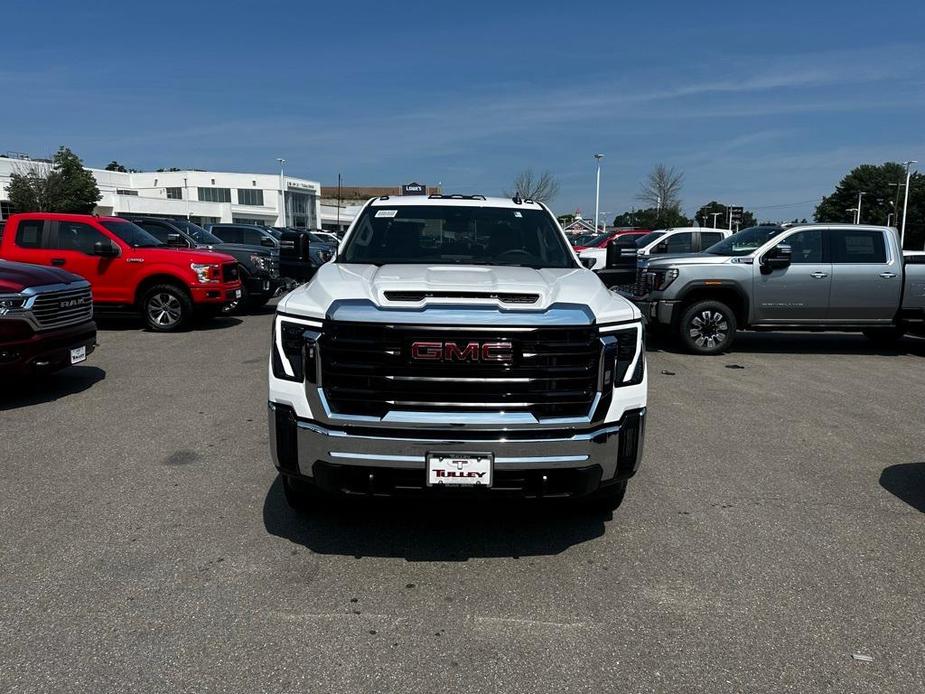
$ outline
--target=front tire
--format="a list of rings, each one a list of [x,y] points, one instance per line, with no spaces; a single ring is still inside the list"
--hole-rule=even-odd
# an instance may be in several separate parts
[[[311,483],[285,475],[280,475],[284,496],[288,506],[295,511],[301,513],[305,513],[315,508],[318,504],[320,494],[316,487]]]
[[[728,305],[718,301],[708,300],[694,303],[683,313],[679,325],[680,338],[686,349],[692,353],[704,355],[716,355],[728,350],[734,341],[737,325],[734,313]]]
[[[591,506],[599,510],[608,511],[614,511],[621,505],[626,493],[628,482],[622,481],[601,488],[591,497]]]
[[[182,329],[189,321],[193,313],[193,305],[192,300],[185,290],[170,284],[160,284],[152,287],[146,291],[141,301],[141,312],[146,325],[150,330],[158,332],[169,332]]]

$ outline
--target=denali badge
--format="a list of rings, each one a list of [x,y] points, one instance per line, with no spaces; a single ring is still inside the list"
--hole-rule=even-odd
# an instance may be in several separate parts
[[[483,342],[473,341],[463,344],[454,342],[434,341],[416,341],[411,344],[411,356],[412,360],[454,362],[511,362],[513,357],[513,349],[511,342]]]

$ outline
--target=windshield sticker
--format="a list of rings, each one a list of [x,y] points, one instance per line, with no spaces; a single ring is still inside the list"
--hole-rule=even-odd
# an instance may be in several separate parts
[[[519,211],[515,211],[514,214],[515,218],[522,218],[523,216],[521,212]]]
[[[397,210],[393,209],[389,210],[390,209],[385,209],[381,210],[378,210],[375,215],[376,218],[394,218],[397,214]]]

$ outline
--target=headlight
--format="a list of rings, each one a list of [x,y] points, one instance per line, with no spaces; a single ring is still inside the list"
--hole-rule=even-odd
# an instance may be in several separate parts
[[[603,347],[600,374],[600,388],[603,392],[608,389],[638,384],[642,382],[645,369],[643,328],[641,322],[625,328],[611,329],[602,328],[600,339]]]
[[[665,289],[679,276],[679,272],[678,268],[669,268],[667,269],[660,269],[652,270],[648,273],[650,288],[656,291],[660,291]]]
[[[196,275],[199,283],[206,283],[219,282],[221,279],[221,265],[207,264],[191,263],[190,267]]]
[[[293,381],[315,383],[317,371],[317,343],[321,334],[318,327],[293,322],[278,318],[274,323],[272,335],[272,370],[276,378]]]
[[[263,271],[268,271],[270,264],[270,260],[268,256],[256,255],[251,255],[250,258],[255,267]]]
[[[8,313],[16,311],[23,308],[28,298],[18,294],[12,295],[0,295],[0,316],[6,315]]]

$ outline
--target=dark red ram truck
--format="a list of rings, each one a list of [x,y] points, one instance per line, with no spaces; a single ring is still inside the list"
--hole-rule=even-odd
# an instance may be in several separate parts
[[[56,370],[84,361],[96,346],[96,326],[93,320],[93,307],[90,283],[77,275],[55,268],[8,261],[0,259],[0,382],[9,377],[18,377]]]

